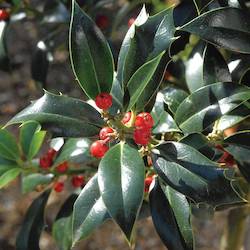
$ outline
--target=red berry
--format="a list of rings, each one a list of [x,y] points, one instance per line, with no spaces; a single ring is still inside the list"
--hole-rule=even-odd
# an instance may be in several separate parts
[[[136,144],[145,146],[149,143],[151,135],[151,130],[147,128],[145,129],[136,129],[134,132],[134,133],[133,137]]]
[[[101,109],[105,110],[111,107],[112,105],[112,96],[108,93],[101,93],[96,97],[95,102],[96,106]]]
[[[5,21],[9,19],[9,14],[6,10],[2,9],[0,9],[0,21]]]
[[[149,176],[147,177],[146,177],[144,182],[145,186],[144,184],[144,190],[145,192],[149,192],[149,188],[153,180],[153,176]]]
[[[46,156],[41,157],[39,160],[40,167],[44,169],[47,169],[52,166],[52,159],[46,155]]]
[[[77,187],[81,187],[84,183],[84,177],[82,176],[73,176],[71,180],[72,185],[77,188]]]
[[[100,29],[104,29],[108,28],[109,24],[109,20],[107,16],[105,15],[98,15],[96,18],[95,23],[96,21],[96,24]]]
[[[129,122],[131,118],[132,114],[131,112],[126,112],[124,116],[121,121],[124,125],[125,124]]]
[[[221,157],[218,161],[220,163],[225,163],[227,167],[228,166],[229,167],[234,165],[235,163],[234,157],[226,151],[224,151],[223,155]]]
[[[144,112],[139,114],[136,117],[135,122],[135,126],[141,128],[152,128],[154,124],[154,121],[150,113]]]
[[[94,142],[93,142],[90,147],[90,151],[91,155],[97,158],[102,158],[108,150],[109,149],[108,147],[103,141],[99,140]]]
[[[55,182],[54,185],[54,187],[53,187],[56,192],[62,192],[64,188],[64,183],[62,182]]]
[[[56,167],[56,171],[59,173],[65,173],[67,171],[68,167],[68,162],[66,161],[64,162],[63,162]]]
[[[52,159],[54,158],[57,152],[55,149],[51,148],[50,148],[47,153],[47,156]]]
[[[99,136],[101,140],[105,140],[111,137],[107,134],[115,133],[114,132],[114,130],[110,127],[105,127],[101,129],[99,133]]]
[[[128,27],[131,27],[135,21],[135,18],[130,18],[128,21]]]

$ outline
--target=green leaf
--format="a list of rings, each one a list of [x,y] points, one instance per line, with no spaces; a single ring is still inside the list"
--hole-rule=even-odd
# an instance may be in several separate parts
[[[104,204],[99,189],[97,177],[97,173],[86,185],[82,190],[76,201],[74,205],[72,221],[73,221],[73,245],[78,241],[87,237],[99,226],[107,219],[109,218],[109,215],[107,209]]]
[[[20,143],[23,151],[28,161],[29,160],[30,160],[37,154],[41,147],[45,137],[46,133],[46,131],[41,131],[41,127],[40,124],[35,121],[27,121],[29,122],[25,122],[21,127],[20,132]]]
[[[72,0],[72,14],[70,28],[69,48],[72,67],[77,80],[82,88],[89,97],[93,99],[101,92],[110,92],[113,80],[114,65],[113,61],[113,57],[111,51],[107,42],[100,30],[91,19],[87,16],[85,12],[81,10],[79,6],[76,1]]]
[[[196,7],[198,13],[200,14],[201,11],[208,5],[215,0],[193,0],[194,3]]]
[[[44,211],[48,198],[50,194],[50,190],[46,190],[48,191],[43,192],[40,196],[33,201],[26,214],[21,228],[18,234],[16,241],[16,250],[39,250],[39,241],[41,233],[44,227]]]
[[[174,114],[181,103],[187,96],[188,98],[188,93],[183,90],[173,87],[167,87],[161,91],[163,95],[164,102],[168,105],[169,110]]]
[[[20,168],[14,168],[12,169],[11,169],[7,171],[3,174],[0,177],[0,189],[4,187],[16,178],[22,171],[22,169]]]
[[[0,156],[6,159],[11,160],[15,160],[19,158],[20,157],[19,152],[18,146],[16,142],[15,137],[9,132],[5,129],[0,129]]]
[[[154,186],[149,195],[151,213],[154,225],[158,234],[165,245],[169,250],[185,250],[192,249],[187,246],[180,232],[180,230],[176,221],[175,215],[171,206],[162,189],[158,180],[157,180]],[[185,224],[185,221],[183,219],[182,224]],[[182,213],[183,214],[187,211],[183,210]],[[181,226],[187,226],[186,224]],[[189,222],[188,227],[189,229]]]
[[[155,104],[151,112],[151,114],[154,120],[154,124],[155,124],[152,131],[155,134],[171,132],[176,131],[180,131],[178,127],[170,114],[167,113],[164,108],[164,103],[163,94],[160,92],[158,92],[156,99]]]
[[[217,124],[217,129],[222,131],[228,128],[232,127],[250,117],[250,104],[249,102],[245,102],[230,112],[226,115],[222,116],[219,120]]]
[[[233,170],[227,170],[219,168],[217,164],[210,160],[193,148],[184,144],[176,142],[167,142],[156,147],[153,151],[153,155],[154,167],[156,171],[166,184],[190,198],[197,203],[205,202],[213,206],[220,206],[224,204],[232,204],[244,201],[239,195],[244,195],[235,192],[231,185],[232,177],[230,180],[228,176],[232,176]],[[225,177],[226,173],[228,177]]]
[[[35,174],[31,174],[22,177],[22,191],[23,193],[27,193],[35,190],[35,188],[39,185],[45,185],[49,184],[52,180],[54,176],[52,175],[54,174],[50,174],[44,175],[45,174],[33,173]]]
[[[205,13],[194,19],[180,28],[180,30],[184,31],[189,32],[198,36],[202,39],[211,43],[217,46],[225,48],[229,50],[241,53],[250,53],[250,46],[249,42],[250,36],[250,21],[248,13],[245,12],[237,8],[226,7],[213,10]]]
[[[11,119],[7,124],[8,125],[18,123],[22,123],[29,120],[34,120],[38,122],[46,129],[50,130],[54,136],[71,137],[91,137],[97,135],[99,132],[99,128],[103,125],[103,121],[99,113],[91,106],[85,102],[77,99],[68,97],[63,95],[55,95],[50,93],[46,91],[44,95],[39,99],[35,101],[29,106],[23,110]]]
[[[0,176],[7,171],[11,169],[16,168],[18,167],[16,161],[14,160],[15,161],[8,160],[4,158],[0,157]]]
[[[129,105],[128,106],[127,110],[129,110],[133,107],[136,106],[137,109],[137,101],[139,106],[143,106],[144,103],[139,102],[138,101],[142,95],[154,74],[161,60],[161,59],[165,52],[163,52],[156,57],[139,68],[131,78],[128,83],[128,89],[130,97]]]
[[[110,215],[118,224],[126,236],[129,242],[131,241],[134,224],[138,215],[143,200],[144,180],[144,164],[137,150],[122,142],[109,149],[109,150],[101,160],[98,171],[98,181],[101,195]]]
[[[217,82],[228,82],[232,81],[231,75],[230,75],[228,67],[223,57],[217,49],[212,45],[207,44],[202,41],[201,40],[194,48],[187,62],[186,67],[186,72],[185,72],[187,84],[191,92],[193,92],[201,87]]]
[[[181,103],[178,108],[175,115],[175,120],[179,126],[185,133],[200,132],[205,129],[215,121],[224,115],[230,112],[236,108],[242,103],[250,98],[250,89],[242,85],[239,85],[235,83],[216,83],[204,87],[199,89],[194,92]]]
[[[64,217],[59,219],[53,224],[52,231],[52,235],[56,242],[60,250],[70,250],[72,245],[72,217],[70,216],[68,217]]]
[[[66,161],[74,163],[83,163],[94,159],[90,156],[89,149],[91,142],[89,139],[83,138],[69,138],[65,143],[60,151],[59,155],[55,158],[54,165],[57,165],[65,161]]]

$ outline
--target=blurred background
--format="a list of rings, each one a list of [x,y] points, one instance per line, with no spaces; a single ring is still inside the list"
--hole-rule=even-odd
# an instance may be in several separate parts
[[[86,98],[74,79],[69,60],[68,51],[68,33],[70,14],[70,0],[24,0],[0,1],[0,8],[10,12],[10,19],[0,23],[0,125],[4,125],[10,118],[29,104],[31,100],[38,99],[43,93],[43,88],[55,93],[61,92],[70,96],[84,99]],[[104,0],[100,1],[88,0],[78,0],[79,4],[93,19],[107,37],[116,60],[118,56],[120,46],[128,28],[133,22],[140,11],[142,4],[146,5],[147,11],[152,15],[173,4],[177,5],[179,1],[166,1],[156,0],[148,1]],[[28,207],[38,194],[34,192],[26,196],[21,193],[19,181],[15,181],[6,189],[0,191],[0,250],[14,250],[16,236]],[[221,236],[227,224],[226,220],[227,212],[219,212],[214,216],[201,219],[193,218],[195,226],[196,244],[198,250],[214,250],[219,249]],[[73,249],[92,250],[125,250],[129,249],[119,228],[112,222],[108,221],[89,238],[78,245]],[[40,245],[42,250],[54,250],[58,249],[54,240],[50,235],[52,223],[60,206],[70,193],[65,191],[63,193],[51,195],[46,211],[46,218],[47,226],[41,238]],[[161,242],[155,231],[150,218],[145,218],[140,220],[137,226],[138,236],[136,250],[157,250],[166,249]],[[246,236],[245,249],[250,249],[250,240]],[[250,233],[249,227],[246,234]]]

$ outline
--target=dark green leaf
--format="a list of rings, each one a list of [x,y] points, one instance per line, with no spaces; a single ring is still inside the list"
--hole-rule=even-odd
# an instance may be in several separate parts
[[[137,106],[143,107],[144,103],[143,103],[139,100],[142,96],[146,89],[148,84],[149,84],[151,79],[156,71],[157,68],[161,60],[161,59],[165,52],[161,53],[157,57],[146,63],[138,69],[128,82],[128,89],[130,97],[130,99],[129,104],[127,109],[129,110],[133,107],[136,106],[137,110],[138,108]],[[144,100],[147,101],[149,100]]]
[[[224,115],[230,112],[236,108],[242,103],[250,98],[250,89],[241,85],[234,83],[216,83],[204,87],[197,90],[184,100],[179,106],[176,112],[175,116],[175,120],[179,126],[185,133],[200,132],[205,129],[215,121]]]
[[[8,184],[16,178],[22,171],[22,169],[20,168],[13,168],[9,170],[8,170],[3,174],[0,176],[0,189],[7,185]]]
[[[190,91],[193,92],[201,87],[217,82],[228,82],[232,81],[231,75],[230,75],[228,67],[224,59],[218,50],[212,45],[207,44],[202,41],[201,40],[194,48],[187,62],[186,67],[186,80]]]
[[[40,124],[35,121],[29,121],[24,123],[21,127],[20,132],[20,142],[22,149],[23,152],[27,159],[27,160],[31,160],[38,152],[44,140],[46,133],[46,131],[41,131],[41,127]]]
[[[245,12],[237,8],[226,7],[224,8],[216,9],[205,13],[194,19],[180,28],[180,30],[189,32],[193,34],[198,35],[202,39],[216,45],[236,52],[250,54],[250,46],[249,42],[250,36],[250,22],[249,15]]]
[[[161,91],[163,94],[164,101],[168,106],[169,110],[174,114],[181,103],[188,95],[187,92],[184,91],[180,89],[172,87],[168,87]]]
[[[89,161],[94,158],[90,157],[89,149],[91,142],[91,141],[85,138],[71,138],[66,141],[61,150],[59,155],[58,156],[55,160],[54,164],[57,165],[65,161],[71,162],[74,163],[83,163]]]
[[[16,168],[18,167],[16,161],[11,161],[4,158],[0,157],[0,176],[5,172],[11,169]]]
[[[35,174],[31,174],[22,177],[22,191],[23,193],[27,193],[33,191],[39,185],[44,185],[49,184],[52,180],[54,176],[52,175],[54,174],[50,174],[44,175],[45,174],[33,173]]]
[[[7,44],[6,37],[8,29],[8,23],[4,21],[0,21],[0,69],[8,71],[10,69],[9,65],[9,61],[7,48]]]
[[[181,234],[180,233],[177,222],[176,223],[175,215],[162,189],[158,180],[157,180],[154,187],[151,191],[149,196],[151,212],[152,217],[156,230],[167,249],[172,250],[184,250],[191,249],[186,246]]]
[[[15,160],[19,158],[19,151],[18,146],[16,142],[15,137],[9,132],[5,129],[0,129],[0,156],[6,159],[11,160]]]
[[[72,0],[72,15],[71,19],[69,45],[71,62],[74,73],[80,85],[88,96],[93,99],[101,92],[110,92],[113,80],[114,65],[113,60],[112,54],[108,44],[105,38],[99,29],[91,19],[82,11],[78,5],[75,0]]]
[[[131,240],[133,228],[141,206],[143,198],[144,180],[144,163],[137,150],[122,142],[116,145],[109,150],[101,161],[98,170],[98,181],[102,197],[111,217],[114,219],[121,228],[130,243]]]
[[[233,170],[226,170],[218,168],[217,164],[210,160],[193,148],[185,144],[174,142],[169,142],[160,145],[153,150],[153,157],[155,169],[161,178],[169,185],[176,190],[187,196],[198,203],[205,202],[214,206],[219,206],[225,204],[229,204],[238,203],[243,201],[231,186],[231,181],[229,178],[229,172],[233,172]],[[224,176],[227,173],[227,178]]]
[[[16,250],[39,250],[39,239],[42,231],[44,227],[44,211],[50,192],[50,190],[48,190],[43,193],[37,198],[35,199],[29,208],[25,216],[24,221],[17,237],[16,242]]]
[[[99,190],[97,177],[97,173],[87,184],[83,189],[77,199],[74,205],[73,214],[73,245],[78,241],[87,237],[99,226],[107,219],[110,217],[105,206]]]
[[[51,131],[55,136],[74,137],[90,137],[99,134],[99,127],[103,126],[103,121],[99,113],[91,106],[85,102],[74,98],[67,97],[63,95],[55,95],[45,91],[45,95],[36,101],[32,102],[32,104],[19,113],[10,120],[7,125],[24,122],[30,120],[34,120],[38,122],[45,128]]]
[[[58,212],[55,220],[57,220],[63,218],[68,217],[72,214],[73,210],[73,207],[75,202],[78,197],[78,196],[79,195],[74,193],[70,195],[65,201]],[[72,232],[71,233],[72,235]]]

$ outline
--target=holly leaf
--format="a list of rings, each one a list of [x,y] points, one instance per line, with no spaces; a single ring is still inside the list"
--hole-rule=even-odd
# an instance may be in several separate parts
[[[188,197],[197,203],[207,203],[215,207],[225,204],[232,204],[245,201],[241,198],[244,194],[239,194],[232,188],[231,183],[233,180],[233,170],[224,169],[218,168],[218,165],[214,162],[210,160],[193,148],[184,144],[176,142],[167,142],[156,147],[153,151],[153,161],[155,170],[165,183],[174,189]]]
[[[144,187],[144,164],[137,150],[122,142],[109,149],[109,150],[101,160],[98,171],[98,182],[102,198],[108,210],[110,215],[117,223],[125,234],[128,241],[132,241],[132,234],[135,222],[138,216],[143,199]]]
[[[250,98],[250,89],[242,85],[239,85],[235,83],[216,83],[204,87],[199,89],[194,92],[181,103],[178,108],[175,114],[175,120],[181,129],[186,133],[201,132],[205,129],[215,121],[224,115],[230,112],[236,108],[244,102]]]
[[[215,45],[233,51],[240,53],[250,54],[250,46],[249,42],[250,36],[250,21],[248,13],[245,12],[238,8],[226,7],[209,11],[199,16],[188,23],[179,28],[180,30],[188,32],[194,34],[198,36],[202,39]],[[237,39],[234,38],[237,37]]]
[[[158,180],[157,180],[154,186],[149,195],[151,213],[154,225],[158,234],[165,245],[169,250],[182,250],[193,249],[192,244],[192,239],[189,239],[189,235],[191,230],[191,226],[189,220],[189,211],[187,202],[183,200],[182,196],[177,196],[175,191],[168,194],[168,198],[173,198],[174,194],[176,199],[178,200],[174,201],[166,198],[166,195],[163,191]],[[183,236],[187,236],[187,242],[185,242]],[[179,209],[175,205],[182,205]],[[180,224],[177,223],[177,217]],[[174,208],[176,212],[176,215],[173,210]],[[170,204],[169,200],[173,203]],[[180,228],[182,231],[181,233]]]
[[[93,137],[99,133],[99,128],[103,125],[103,121],[99,113],[91,106],[87,103],[77,99],[68,97],[63,95],[55,95],[50,93],[46,91],[44,95],[39,99],[34,102],[12,118],[7,124],[8,125],[18,123],[22,123],[30,120],[34,120],[41,124],[44,128],[52,132],[54,136],[71,137]]]
[[[108,43],[99,28],[95,24],[79,6],[76,1],[72,0],[72,8],[69,43],[69,48],[71,63],[76,78],[82,88],[89,98],[94,99],[100,92],[110,92],[113,81],[114,63],[112,54]]]
[[[22,150],[27,159],[28,160],[32,160],[32,158],[36,156],[36,155],[40,149],[44,140],[46,133],[46,131],[41,131],[41,127],[39,123],[35,121],[29,121],[24,123],[23,123],[20,130],[20,142]]]
[[[16,249],[19,250],[27,250],[25,249],[34,250],[40,250],[39,243],[40,236],[44,227],[44,211],[48,198],[50,194],[50,190],[48,190],[44,192],[33,201],[26,214],[21,228],[18,234],[16,241]]]
[[[76,200],[74,205],[72,218],[73,228],[73,244],[74,246],[78,240],[84,239],[89,236],[92,232],[106,220],[109,218],[109,215],[106,207],[103,202],[99,189],[97,178],[97,173],[86,185],[82,190],[80,194]]]

